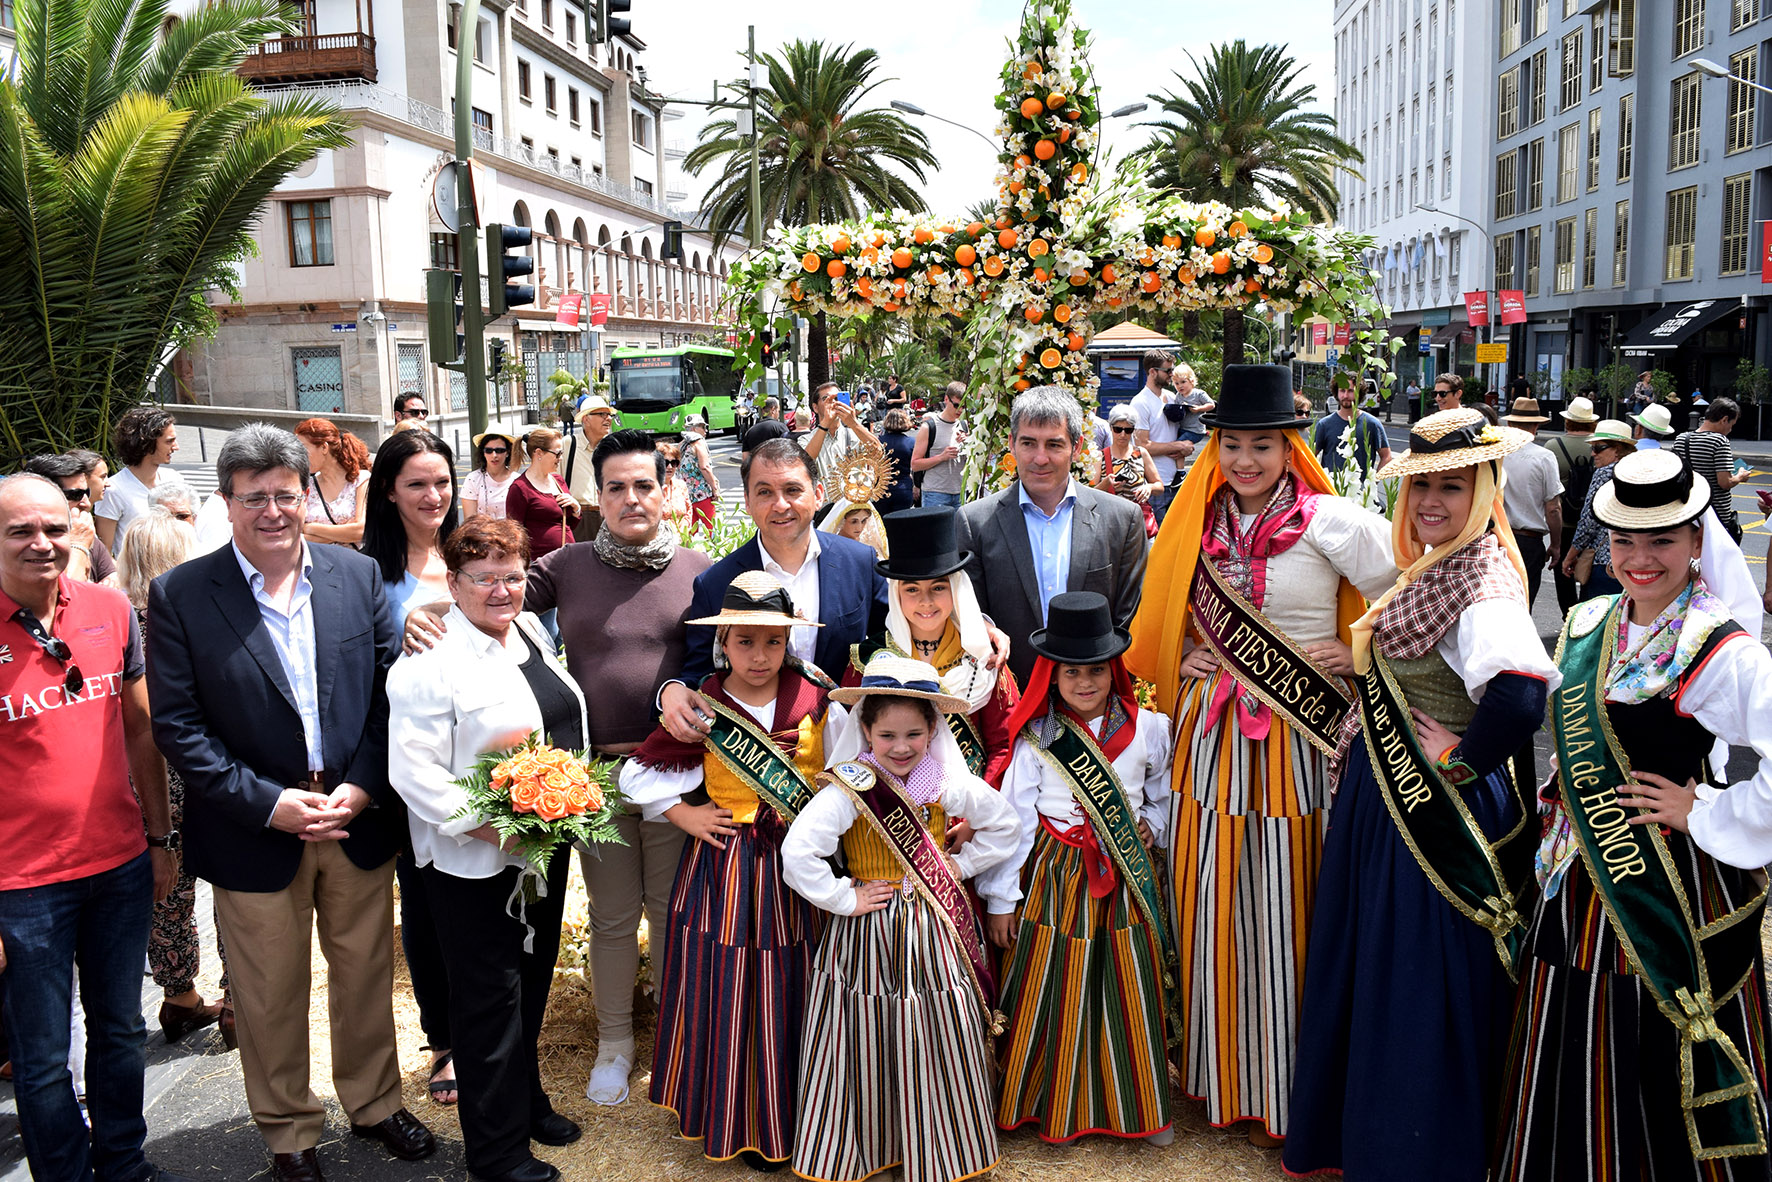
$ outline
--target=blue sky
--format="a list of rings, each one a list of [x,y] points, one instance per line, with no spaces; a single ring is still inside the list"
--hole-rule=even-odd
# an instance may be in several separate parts
[[[706,99],[714,77],[736,77],[747,23],[756,23],[759,52],[797,38],[874,48],[881,57],[881,75],[894,79],[873,92],[879,106],[897,97],[989,134],[995,120],[990,104],[1001,64],[1023,7],[1013,0],[905,0],[889,5],[860,4],[852,0],[773,0],[766,4],[735,4],[728,0],[634,0],[633,31],[646,42],[650,87],[666,94]],[[1261,6],[1188,4],[1150,0],[1074,0],[1074,18],[1094,34],[1093,62],[1105,111],[1177,87],[1174,71],[1190,72],[1189,51],[1200,57],[1211,43],[1236,39],[1287,44],[1325,108],[1333,106],[1332,0],[1272,0]],[[938,122],[919,119],[942,166],[923,187],[933,210],[957,212],[991,192],[995,154],[978,137]],[[1107,125],[1105,143],[1120,154],[1143,142],[1150,132],[1132,125],[1153,116],[1148,113]],[[692,144],[705,116],[700,108],[686,108],[686,118],[666,125],[663,138]],[[690,178],[691,205],[704,185]]]

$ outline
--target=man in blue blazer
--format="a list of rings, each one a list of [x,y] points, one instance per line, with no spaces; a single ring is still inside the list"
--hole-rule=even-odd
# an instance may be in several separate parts
[[[436,1148],[432,1135],[403,1108],[392,1008],[392,860],[404,837],[404,811],[388,784],[386,672],[400,651],[377,565],[346,547],[303,542],[307,454],[295,435],[257,423],[232,433],[218,456],[218,474],[233,530],[233,544],[180,566],[154,582],[150,595],[148,684],[156,743],[185,783],[185,857],[194,874],[213,883],[219,923],[229,951],[230,983],[247,1093],[255,1121],[274,1155],[274,1178],[291,1182],[321,1182],[315,1150],[324,1130],[324,1109],[308,1084],[310,931],[317,918],[329,968],[335,1086],[355,1133],[379,1139],[398,1158],[423,1158]]]

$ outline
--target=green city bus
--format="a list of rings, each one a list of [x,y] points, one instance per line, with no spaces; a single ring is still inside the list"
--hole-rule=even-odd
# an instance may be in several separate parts
[[[734,397],[740,390],[740,372],[733,367],[734,351],[727,348],[699,345],[688,345],[671,348],[623,348],[612,351],[610,365],[612,402],[622,428],[636,428],[662,434],[679,433],[688,414],[702,414],[711,432],[737,430]]]

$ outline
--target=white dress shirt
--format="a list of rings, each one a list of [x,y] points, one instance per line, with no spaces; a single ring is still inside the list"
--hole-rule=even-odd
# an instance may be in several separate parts
[[[776,561],[759,533],[758,542],[763,571],[778,579],[785,587],[798,614],[813,622],[820,618],[819,558],[821,551],[817,528],[809,532],[808,551],[797,573],[790,574]],[[809,665],[815,664],[815,652],[818,630],[814,625],[794,626],[790,631],[789,649],[793,655]]]
[[[460,878],[491,878],[510,866],[525,865],[524,859],[467,834],[487,821],[483,816],[454,817],[467,803],[466,793],[457,783],[485,752],[513,747],[542,726],[541,710],[520,667],[528,653],[514,629],[507,645],[478,628],[455,606],[445,615],[446,631],[431,649],[399,658],[388,674],[390,786],[405,800],[415,861]],[[545,665],[578,699],[583,732],[589,734],[583,695],[558,658],[537,617],[525,611],[514,623],[541,654]]]
[[[1022,868],[1035,842],[1042,816],[1061,832],[1085,823],[1085,816],[1069,786],[1030,740],[1019,738],[1003,782],[1002,794],[1017,814],[1019,831],[1015,854],[980,876],[976,886],[989,914],[1011,914],[1023,896],[1021,886]],[[1167,823],[1171,793],[1171,722],[1167,716],[1140,708],[1135,737],[1112,763],[1134,815],[1147,821],[1159,847],[1168,847]],[[1088,728],[1098,743],[1105,715]]]
[[[297,579],[287,610],[281,608],[266,590],[266,578],[234,544],[233,552],[250,589],[294,695],[303,728],[309,769],[316,772],[324,769],[323,743],[318,700],[315,633],[311,605],[313,563],[308,544],[303,540]]]
[[[1049,516],[1030,497],[1024,485],[1016,484],[1038,584],[1042,623],[1046,618],[1047,607],[1053,597],[1066,591],[1071,557],[1072,524],[1077,496],[1077,484],[1073,477],[1067,485],[1066,491],[1055,512]]]

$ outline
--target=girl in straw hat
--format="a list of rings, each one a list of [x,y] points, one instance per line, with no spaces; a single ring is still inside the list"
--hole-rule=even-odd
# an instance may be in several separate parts
[[[622,788],[647,821],[667,818],[695,839],[685,845],[671,898],[668,931],[654,934],[654,950],[663,949],[651,1101],[675,1112],[682,1136],[702,1140],[705,1156],[719,1161],[739,1156],[756,1169],[777,1169],[792,1156],[798,1088],[799,1046],[812,951],[820,925],[816,911],[784,885],[781,846],[786,827],[812,798],[813,782],[824,764],[825,728],[845,714],[841,706],[826,706],[828,681],[788,653],[789,629],[803,623],[781,583],[762,571],[738,574],[727,591],[719,615],[689,622],[716,626],[716,673],[700,689],[716,714],[706,743],[682,744],[660,726],[633,754]]]
[[[1205,419],[1213,430],[1175,499],[1154,548],[1126,663],[1156,685],[1157,704],[1177,717],[1168,880],[1173,884],[1171,927],[1178,955],[1179,1064],[1186,1093],[1206,1100],[1208,1121],[1220,1127],[1247,1120],[1251,1138],[1268,1145],[1286,1133],[1303,954],[1329,807],[1328,754],[1337,738],[1330,712],[1300,711],[1298,702],[1344,702],[1341,676],[1351,672],[1349,626],[1396,577],[1385,519],[1336,496],[1304,434],[1312,419],[1296,413],[1288,370],[1279,366],[1228,366],[1217,409]],[[1238,625],[1270,632],[1262,651],[1286,657],[1286,665],[1233,660],[1256,652],[1228,641]],[[1289,698],[1286,666],[1317,681],[1319,690]]]
[[[1350,1179],[1482,1181],[1492,1143],[1490,1122],[1519,952],[1532,899],[1531,847],[1537,832],[1505,763],[1543,722],[1546,698],[1561,678],[1537,639],[1526,598],[1524,571],[1503,508],[1500,458],[1529,440],[1525,432],[1489,425],[1475,409],[1461,408],[1428,415],[1412,427],[1410,450],[1378,472],[1402,481],[1391,538],[1401,577],[1354,626],[1355,700],[1337,756],[1338,795],[1324,850],[1309,943],[1285,1168],[1295,1173],[1340,1169]]]
[[[885,531],[892,555],[876,563],[875,569],[888,580],[888,611],[884,626],[852,649],[851,662],[841,679],[844,686],[860,685],[866,665],[876,652],[886,651],[932,664],[941,675],[943,690],[966,701],[967,709],[947,716],[945,722],[954,735],[970,772],[996,785],[1008,763],[1012,736],[1008,718],[1020,696],[1013,675],[1005,665],[992,672],[989,628],[965,568],[972,556],[958,547],[955,528],[957,512],[946,506],[902,510],[885,517]]]
[[[965,709],[967,703],[942,691],[940,677],[929,664],[882,652],[869,662],[860,686],[832,691],[833,699],[854,706],[851,731],[866,747],[855,759],[835,762],[810,805],[794,821],[782,846],[784,874],[791,888],[832,916],[816,953],[802,1039],[801,1102],[793,1165],[796,1174],[825,1182],[855,1182],[896,1165],[907,1182],[953,1182],[993,1168],[998,1161],[986,1035],[986,1021],[997,1024],[991,966],[962,881],[1010,857],[1018,838],[1015,814],[1003,797],[968,771],[941,714]],[[949,815],[968,817],[976,833],[951,856],[944,848]],[[826,860],[841,850],[848,873],[839,878]]]
[[[1581,600],[1586,601],[1599,596],[1617,594],[1623,589],[1610,572],[1610,533],[1600,525],[1593,512],[1594,499],[1601,488],[1612,479],[1614,464],[1637,451],[1631,429],[1618,419],[1602,419],[1588,436],[1594,465],[1592,476],[1570,546],[1561,563],[1563,573],[1575,578],[1581,585]]]
[[[1171,724],[1166,716],[1140,708],[1120,655],[1130,642],[1126,630],[1114,627],[1108,601],[1095,592],[1057,594],[1049,604],[1047,624],[1028,640],[1037,654],[1029,691],[1012,718],[1018,737],[1002,790],[1021,822],[1016,855],[979,878],[992,944],[1012,950],[1004,973],[1003,1006],[1007,1021],[997,1122],[1004,1130],[1035,1122],[1041,1139],[1061,1143],[1092,1132],[1169,1144],[1173,1137],[1167,1054],[1167,979],[1172,982],[1172,958],[1154,860],[1167,832]]]
[[[1672,451],[1656,450],[1621,459],[1594,502],[1624,592],[1581,603],[1567,617],[1557,654],[1564,681],[1550,709],[1559,773],[1546,790],[1551,812],[1536,857],[1542,896],[1526,940],[1505,1082],[1496,1179],[1557,1181],[1655,1178],[1772,1179],[1767,1153],[1767,985],[1760,935],[1766,888],[1761,868],[1772,860],[1772,660],[1760,642],[1754,588],[1736,577],[1742,560],[1708,506],[1709,487]],[[1759,763],[1752,778],[1723,788],[1723,767],[1706,759],[1717,739],[1755,750]]]

